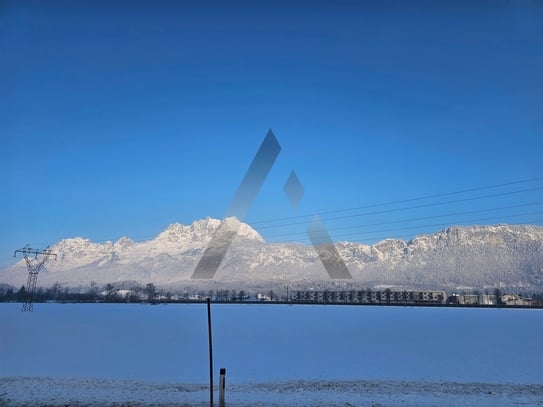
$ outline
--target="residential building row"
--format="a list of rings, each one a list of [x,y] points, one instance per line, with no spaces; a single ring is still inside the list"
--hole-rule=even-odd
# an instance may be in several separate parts
[[[335,303],[358,303],[362,304],[383,303],[420,304],[444,304],[447,298],[445,291],[395,291],[387,289],[385,290],[370,290],[330,291],[329,290],[319,291],[308,290],[304,291],[292,291],[289,296],[289,301],[310,302]]]
[[[534,306],[538,304],[536,300],[525,298],[512,294],[499,295],[491,294],[453,294],[449,295],[444,291],[403,291],[386,289],[384,290],[351,290],[347,291],[331,290],[308,290],[292,291],[289,295],[289,301],[300,302],[333,303],[376,304],[411,304],[415,305],[424,304],[442,304],[477,305]]]

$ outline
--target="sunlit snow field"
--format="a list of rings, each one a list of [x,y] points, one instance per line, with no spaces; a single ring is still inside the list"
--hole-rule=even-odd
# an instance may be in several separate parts
[[[543,310],[430,308],[354,306],[249,305],[212,305],[215,375],[221,366],[227,368],[227,394],[231,399],[250,404],[275,400],[281,405],[311,405],[322,399],[324,404],[379,402],[383,405],[426,405],[463,402],[466,394],[482,398],[469,401],[491,405],[519,400],[542,406],[543,376]],[[150,397],[154,403],[205,403],[208,378],[207,317],[205,304],[136,305],[114,304],[36,304],[33,313],[20,313],[20,304],[0,304],[0,404],[22,405],[26,402],[57,403],[80,399],[90,405],[129,400],[146,404]],[[427,396],[443,390],[445,382],[450,396],[443,399]],[[242,395],[257,392],[252,401]],[[389,393],[387,400],[378,397],[382,392]],[[301,399],[295,403],[292,394],[297,394]],[[454,392],[452,383],[459,386]],[[36,387],[49,390],[37,391]]]

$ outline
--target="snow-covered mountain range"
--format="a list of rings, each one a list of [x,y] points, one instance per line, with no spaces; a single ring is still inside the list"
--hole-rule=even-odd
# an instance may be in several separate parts
[[[275,288],[280,286],[311,287],[334,284],[326,272],[312,246],[298,244],[266,243],[256,230],[242,223],[237,235],[213,280],[192,280],[191,276],[199,259],[221,222],[207,217],[190,225],[172,224],[152,240],[137,243],[125,236],[115,242],[96,243],[80,237],[62,240],[51,247],[58,256],[56,261],[50,261],[39,276],[38,285],[47,287],[57,282],[66,287],[88,287],[91,283],[124,285],[153,283],[158,286],[172,288],[234,286],[239,288],[264,287]],[[353,277],[338,284],[362,287],[389,286],[426,289],[451,289],[468,288],[479,289],[502,288],[543,291],[543,227],[527,225],[496,225],[488,226],[451,227],[437,233],[418,236],[409,241],[388,239],[371,246],[353,242],[339,242],[335,244]],[[26,283],[27,273],[25,263],[21,261],[0,271],[0,282],[18,287]]]

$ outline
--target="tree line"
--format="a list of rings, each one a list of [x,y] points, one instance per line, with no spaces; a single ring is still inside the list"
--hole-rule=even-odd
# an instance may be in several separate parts
[[[144,286],[132,286],[125,288],[108,284],[102,287],[91,281],[90,286],[79,290],[71,289],[56,283],[47,288],[39,287],[32,297],[32,302],[95,302],[128,303],[167,303],[201,301],[209,297],[212,301],[227,302],[256,301],[288,301],[287,293],[277,294],[272,290],[264,292],[248,292],[244,290],[226,289],[197,290],[193,288],[189,288],[173,293],[167,290],[156,287],[153,283],[149,283]],[[19,289],[0,283],[0,302],[26,302],[29,298],[29,294],[23,284]],[[518,292],[517,295],[524,298],[531,298],[536,306],[543,306],[543,292]],[[497,289],[493,291],[485,291],[486,295],[493,293],[497,300],[497,305],[502,305],[501,300],[502,291]],[[480,291],[474,290],[470,294],[480,295]],[[330,290],[331,294],[336,290]]]
[[[257,298],[254,293],[250,295],[243,290],[226,289],[208,290],[185,290],[180,293],[173,293],[167,290],[158,288],[152,283],[141,286],[133,286],[125,289],[109,284],[101,287],[92,282],[88,288],[76,290],[63,287],[58,282],[47,288],[39,287],[32,296],[32,302],[100,302],[123,303],[160,303],[197,301],[210,298],[214,301],[244,301]],[[5,285],[0,285],[0,302],[24,302],[29,300],[29,294],[24,285],[18,289]],[[281,300],[271,289],[265,294],[265,298],[271,300]]]

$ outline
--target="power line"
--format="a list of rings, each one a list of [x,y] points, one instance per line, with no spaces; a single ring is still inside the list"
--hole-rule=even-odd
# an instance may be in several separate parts
[[[327,227],[327,231],[344,230],[393,224],[398,224],[416,221],[441,218],[461,215],[481,213],[496,211],[500,210],[518,208],[543,204],[543,200],[542,201],[534,202],[516,205],[505,206],[483,209],[467,211],[456,212],[437,215],[419,217],[403,219],[398,220],[381,222],[335,227]],[[273,238],[277,237],[297,235],[304,235],[307,233],[306,232],[296,232],[267,235]]]
[[[368,209],[376,207],[386,206],[404,203],[436,198],[484,190],[497,188],[542,180],[543,180],[543,177],[536,177],[534,178],[526,179],[504,183],[472,188],[450,192],[443,193],[399,200],[379,203],[368,205],[339,209],[292,216],[287,217],[275,218],[265,220],[250,222],[251,225],[258,225],[264,223],[273,223],[282,221],[326,215],[336,213],[346,212],[363,209]]]
[[[393,232],[397,230],[410,230],[423,228],[443,226],[447,225],[451,225],[451,223],[440,222],[431,224],[419,225],[388,229],[374,230],[366,232],[356,232],[346,233],[340,234],[340,236],[363,235],[367,233],[384,233]],[[469,223],[485,221],[495,220],[518,217],[523,216],[538,215],[543,214],[543,211],[538,211],[534,212],[531,212],[512,215],[489,217],[473,219],[469,219],[457,222],[453,222],[452,224],[461,223]]]
[[[372,233],[382,233],[379,235],[365,236],[364,240],[373,240],[385,238],[393,238],[388,234],[384,236],[381,234],[392,232],[419,229],[431,227],[446,227],[459,226],[462,224],[469,223],[492,220],[516,217],[521,216],[540,214],[543,214],[543,211],[521,214],[498,217],[471,219],[452,223],[441,223],[422,225],[384,230],[378,230],[363,232],[355,232],[339,234],[334,237],[357,236],[363,236]],[[268,243],[292,243],[296,242],[300,243],[300,240],[306,241],[308,239],[289,239],[283,240],[268,241]],[[523,224],[527,224],[534,225],[543,223],[543,219],[526,220]],[[396,238],[407,236],[406,234],[401,234]],[[419,234],[428,234],[427,232]],[[411,235],[407,238],[413,237]]]
[[[258,227],[259,230],[307,224],[307,221],[294,222],[266,225],[268,223],[272,223],[298,219],[310,218],[319,215],[329,215],[337,213],[351,212],[357,210],[384,207],[404,203],[420,201],[442,197],[449,196],[528,183],[543,180],[543,176],[526,179],[472,188],[418,197],[354,207],[318,212],[287,217],[276,218],[252,222],[248,223],[253,226],[263,225]],[[435,206],[446,205],[477,200],[536,191],[543,189],[542,186],[533,188],[465,198],[397,208],[385,209],[377,211],[366,212],[332,217],[326,217],[321,220],[325,221],[333,221],[365,216],[398,212]],[[446,214],[402,220],[376,223],[363,225],[359,225],[359,227],[373,226],[444,217],[472,213],[477,213],[502,209],[508,209],[518,207],[539,204],[537,202],[529,204],[506,206],[499,208],[486,209]],[[140,235],[130,239],[136,243],[145,242],[157,236],[155,235]],[[115,237],[116,238],[106,239],[90,240],[94,243],[101,243],[114,242],[125,236]],[[334,230],[351,229],[358,226],[349,226],[345,227],[332,227],[328,230]],[[293,235],[297,233],[273,235],[276,236],[282,236]]]
[[[481,196],[458,199],[454,200],[437,202],[418,205],[384,210],[347,215],[325,218],[321,219],[324,221],[346,219],[371,215],[390,213],[403,211],[413,209],[427,208],[428,207],[446,205],[456,203],[466,202],[484,199],[517,194],[527,192],[531,192],[543,189],[543,187],[536,187],[538,188],[533,188],[521,190],[505,192]],[[258,229],[263,229],[278,228],[288,226],[298,225],[307,223],[307,220],[302,222],[293,222],[274,225],[262,226]]]

